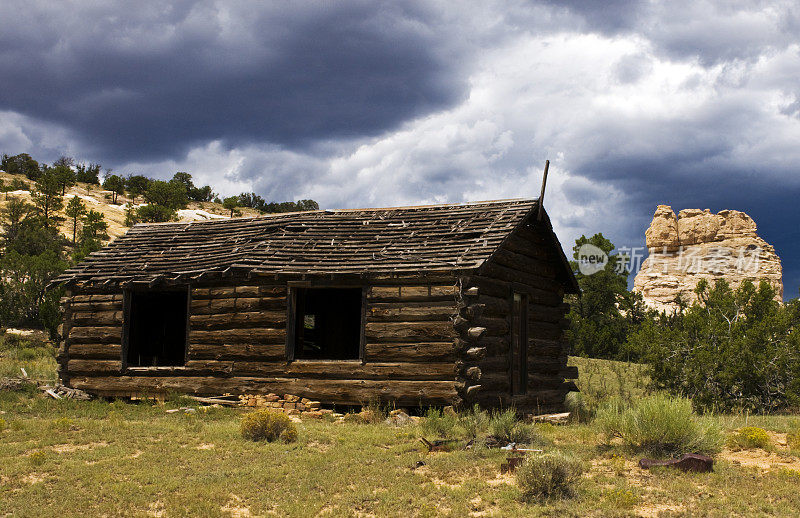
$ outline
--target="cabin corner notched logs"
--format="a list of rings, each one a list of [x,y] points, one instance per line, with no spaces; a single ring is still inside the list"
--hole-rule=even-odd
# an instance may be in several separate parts
[[[62,301],[63,319],[58,363],[64,384],[101,395],[153,394],[174,391],[201,394],[240,393],[288,393],[336,404],[360,404],[376,398],[401,405],[478,404],[489,407],[500,405],[542,411],[560,408],[577,372],[566,367],[565,314],[564,293],[578,290],[548,219],[536,221],[536,201],[516,200],[447,206],[306,213],[288,216],[183,224],[139,226],[57,280],[67,285],[68,293]],[[357,360],[288,360],[291,346],[292,292],[296,286],[318,288],[347,286],[364,289],[361,354]],[[189,294],[185,364],[171,367],[126,367],[123,362],[126,325],[125,291],[161,289],[187,289]],[[524,294],[527,305],[526,387],[523,394],[512,394],[511,326],[513,293]]]

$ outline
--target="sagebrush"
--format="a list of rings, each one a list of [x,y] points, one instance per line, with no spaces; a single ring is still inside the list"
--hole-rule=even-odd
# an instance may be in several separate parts
[[[242,419],[241,426],[241,434],[246,439],[254,441],[266,441],[271,442],[279,440],[286,442],[293,442],[297,440],[298,436],[297,428],[291,420],[286,414],[265,409],[261,409],[248,414]]]
[[[576,458],[560,451],[553,451],[541,454],[528,456],[516,472],[516,479],[522,494],[522,500],[529,502],[539,498],[560,498],[573,496],[576,491],[576,486],[584,470],[583,464]]]
[[[722,430],[718,423],[712,419],[695,414],[689,399],[658,393],[627,404],[617,399],[612,399],[602,405],[598,411],[596,421],[607,439],[620,438],[626,448],[638,453],[645,452],[659,456],[672,456],[684,453],[715,453],[720,450],[723,440]]]

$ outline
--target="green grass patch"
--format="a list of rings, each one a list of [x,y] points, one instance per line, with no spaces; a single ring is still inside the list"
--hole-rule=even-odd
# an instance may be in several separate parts
[[[673,456],[685,453],[701,453],[712,454],[720,450],[723,440],[722,429],[712,417],[702,417],[694,414],[690,400],[659,393],[635,401],[629,404],[618,399],[609,400],[599,410],[597,416],[597,424],[608,440],[619,438],[628,450],[638,453],[646,453],[658,456]]]

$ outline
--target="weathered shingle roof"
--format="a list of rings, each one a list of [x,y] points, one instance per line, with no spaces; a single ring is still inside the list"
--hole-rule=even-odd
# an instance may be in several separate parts
[[[54,281],[87,285],[206,279],[229,274],[285,274],[289,275],[362,274],[403,274],[465,271],[479,267],[536,206],[536,200],[505,200],[477,203],[395,208],[319,211],[274,215],[261,217],[180,223],[136,225],[125,234],[64,273]]]

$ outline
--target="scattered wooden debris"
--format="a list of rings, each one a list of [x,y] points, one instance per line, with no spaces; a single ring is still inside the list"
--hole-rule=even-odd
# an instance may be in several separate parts
[[[208,405],[212,405],[231,406],[233,407],[241,405],[241,401],[237,398],[233,399],[233,396],[223,395],[224,396],[206,397],[192,396],[188,396],[189,398],[198,402],[202,404]]]
[[[20,390],[26,383],[30,383],[30,381],[22,378],[0,378],[0,390],[12,390],[10,391]]]
[[[678,459],[663,460],[641,459],[639,463],[640,468],[647,469],[664,466],[676,468],[686,472],[709,472],[713,471],[713,466],[714,462],[712,458],[708,456],[700,454],[684,454]]]
[[[86,400],[90,400],[94,397],[90,394],[81,390],[72,388],[58,384],[53,387],[46,385],[41,386],[38,388],[54,399],[67,399]]]
[[[557,425],[563,424],[567,424],[571,415],[569,411],[564,413],[547,414],[537,415],[532,417],[533,422],[547,423]]]
[[[440,452],[451,451],[453,445],[458,441],[454,440],[439,440],[429,441],[423,437],[421,437],[420,440],[428,449],[429,452]]]
[[[507,458],[507,462],[502,464],[501,465],[501,473],[509,473],[515,471],[518,466],[526,459],[522,456],[513,456]]]

